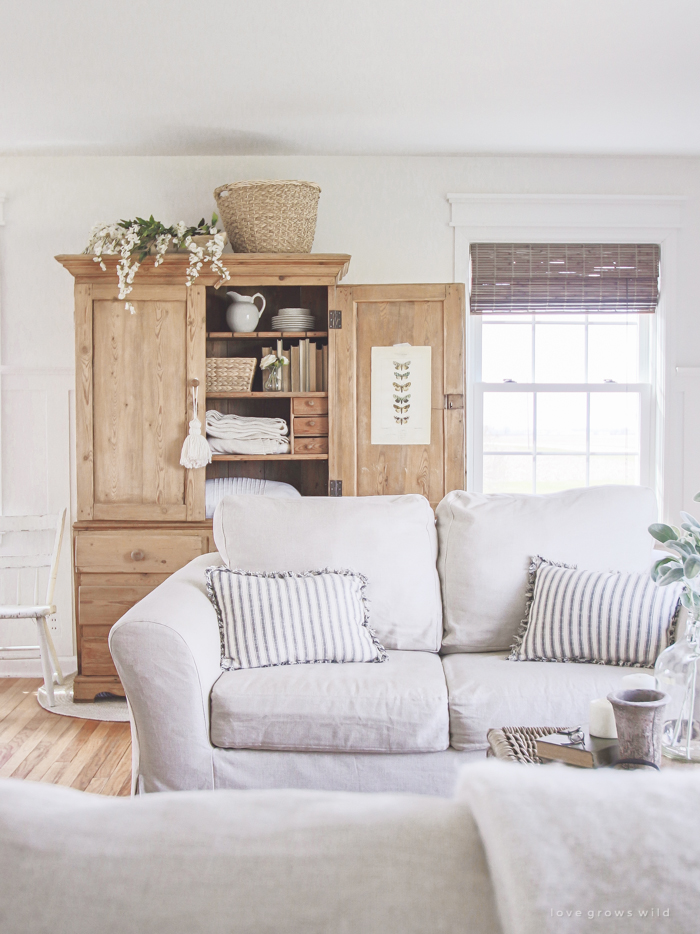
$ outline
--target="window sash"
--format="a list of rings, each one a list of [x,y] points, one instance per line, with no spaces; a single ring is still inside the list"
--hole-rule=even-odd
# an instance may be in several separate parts
[[[538,456],[586,456],[586,474],[588,478],[591,458],[613,456],[625,452],[590,452],[590,434],[587,426],[586,449],[581,451],[537,452],[535,443],[532,451],[485,451],[483,444],[483,418],[484,406],[483,397],[485,393],[577,393],[581,394],[600,393],[633,393],[639,396],[639,443],[640,485],[649,486],[651,479],[651,442],[653,435],[650,416],[651,386],[647,383],[560,383],[473,383],[472,428],[470,442],[471,454],[468,477],[468,490],[483,491],[483,456],[508,456],[513,455],[534,460]]]

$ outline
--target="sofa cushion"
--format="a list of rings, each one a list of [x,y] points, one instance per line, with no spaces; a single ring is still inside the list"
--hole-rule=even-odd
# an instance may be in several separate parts
[[[370,624],[384,647],[399,650],[439,651],[442,634],[442,610],[439,581],[436,568],[437,544],[434,515],[427,500],[418,494],[402,496],[278,499],[261,496],[225,497],[217,508],[214,518],[214,539],[227,567],[253,571],[303,571],[327,568],[345,568],[362,572],[368,579],[367,593],[370,611]]]
[[[472,750],[487,747],[487,730],[507,726],[576,726],[588,723],[590,701],[605,696],[620,685],[621,679],[630,672],[623,667],[588,664],[546,662],[513,662],[503,653],[465,653],[445,656],[443,662],[449,697],[451,746],[458,750]]]
[[[441,751],[449,746],[449,735],[446,685],[440,657],[429,653],[390,651],[387,663],[378,665],[358,663],[282,666],[224,672],[213,688],[211,698],[211,740],[216,747],[233,748],[308,751],[371,752],[397,753]]]
[[[507,650],[512,644],[524,616],[529,567],[534,556],[543,555],[549,559],[594,571],[606,570],[643,572],[650,567],[653,543],[646,529],[656,518],[655,496],[650,489],[631,486],[602,486],[541,495],[479,494],[453,490],[442,500],[437,509],[439,545],[438,567],[441,579],[445,625],[443,652],[478,652]]]

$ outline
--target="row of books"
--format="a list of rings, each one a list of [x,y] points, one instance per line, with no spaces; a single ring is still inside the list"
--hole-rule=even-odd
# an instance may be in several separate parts
[[[282,392],[316,392],[327,391],[327,346],[305,338],[296,344],[284,349],[282,340],[278,340],[275,347],[262,347],[262,356],[273,353],[286,356],[290,364],[282,367]]]

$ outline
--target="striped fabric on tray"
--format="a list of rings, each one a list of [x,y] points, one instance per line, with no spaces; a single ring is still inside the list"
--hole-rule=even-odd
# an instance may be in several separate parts
[[[359,573],[347,570],[325,570],[301,572],[253,572],[223,567],[207,568],[207,588],[217,613],[221,637],[221,667],[226,670],[330,662],[384,662],[388,656],[370,626],[365,592],[366,578]]]
[[[533,560],[526,616],[511,654],[511,660],[537,660],[585,662],[646,667],[653,667],[657,656],[673,641],[682,585],[657,586],[647,574],[577,570],[538,557]]]

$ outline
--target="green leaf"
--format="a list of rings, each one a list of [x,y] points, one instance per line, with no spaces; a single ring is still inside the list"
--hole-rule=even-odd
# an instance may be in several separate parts
[[[677,554],[683,559],[692,555],[695,554],[694,548],[688,543],[680,541],[667,541],[665,544],[666,548]]]
[[[656,583],[660,586],[666,586],[683,578],[683,567],[674,567],[668,571],[659,575]]]
[[[698,502],[700,502],[700,492],[699,492],[695,494],[693,498],[693,501]]]
[[[211,226],[216,226],[216,223],[217,225],[219,219],[217,214],[214,212],[212,215]]]
[[[688,579],[695,578],[700,572],[700,558],[696,555],[691,555],[684,563],[684,576]]]
[[[694,516],[687,512],[681,511],[680,514],[684,521],[686,523],[691,526],[693,530],[700,530],[700,523]]]
[[[659,542],[664,543],[677,540],[678,537],[672,527],[666,524],[660,523],[656,523],[649,526],[648,530],[652,537]]]
[[[652,580],[656,582],[660,573],[661,573],[663,569],[672,564],[679,567],[678,560],[674,557],[669,556],[656,561],[652,567],[650,574]]]
[[[693,602],[692,595],[686,591],[684,591],[681,596],[681,602],[684,607],[690,611],[693,607],[694,603]]]

